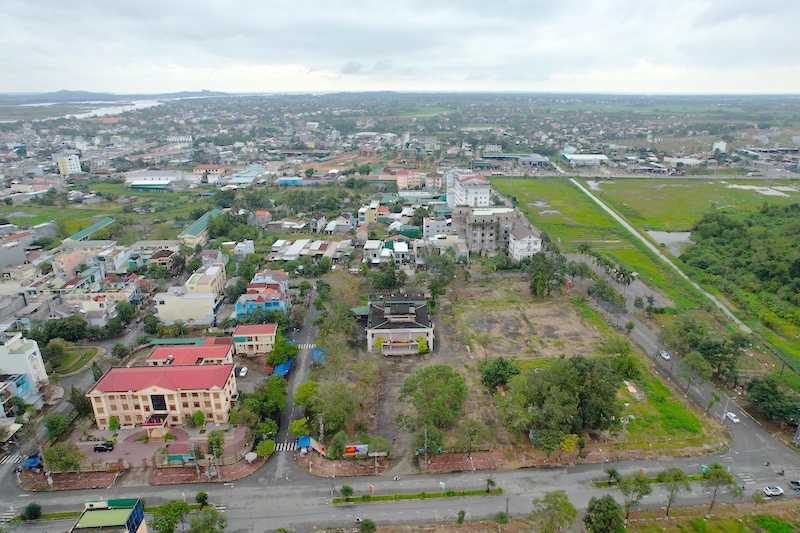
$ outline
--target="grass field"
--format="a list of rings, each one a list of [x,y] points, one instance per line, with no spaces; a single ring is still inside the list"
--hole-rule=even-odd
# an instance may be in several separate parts
[[[783,205],[800,202],[800,186],[795,182],[759,181],[741,181],[677,179],[626,179],[614,181],[600,181],[601,192],[593,191],[639,228],[669,231],[688,231],[702,215],[714,209],[754,210],[765,203]],[[738,188],[743,187],[768,187],[787,196],[777,196],[761,194],[756,190]]]
[[[520,207],[532,223],[547,233],[564,252],[576,252],[580,243],[588,243],[594,249],[627,265],[649,284],[665,292],[675,303],[678,310],[698,307],[701,301],[695,291],[671,270],[665,266],[641,243],[633,237],[587,197],[563,178],[522,179],[518,178],[491,178],[492,184],[498,191],[507,196],[517,196]]]

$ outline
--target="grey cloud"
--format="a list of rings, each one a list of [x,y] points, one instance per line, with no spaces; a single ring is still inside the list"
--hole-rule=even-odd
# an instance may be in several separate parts
[[[360,62],[350,61],[342,65],[341,72],[343,74],[356,74],[362,71],[364,64]]]

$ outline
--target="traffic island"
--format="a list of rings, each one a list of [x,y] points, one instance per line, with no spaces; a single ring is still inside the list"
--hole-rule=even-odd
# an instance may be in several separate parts
[[[488,491],[484,490],[474,490],[448,491],[412,493],[398,493],[383,495],[366,494],[356,498],[351,497],[347,498],[341,497],[332,499],[332,504],[356,504],[376,502],[407,500],[420,500],[440,498],[450,498],[480,496],[494,496],[503,494],[503,488],[496,488]]]

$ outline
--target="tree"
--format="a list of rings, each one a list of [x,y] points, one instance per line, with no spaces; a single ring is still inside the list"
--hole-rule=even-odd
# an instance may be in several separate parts
[[[353,488],[348,485],[344,485],[340,488],[340,492],[347,502],[349,499],[353,494]]]
[[[627,321],[625,325],[626,332],[629,334],[632,332],[635,327],[635,323],[632,321]]]
[[[104,373],[104,372],[100,366],[97,361],[94,361],[91,366],[93,377],[95,381],[99,381],[102,377]]]
[[[126,301],[122,301],[116,304],[117,313],[117,317],[125,324],[129,323],[135,315],[135,310],[132,304]]]
[[[143,318],[144,329],[145,333],[152,334],[158,333],[158,329],[160,323],[157,317],[153,314],[148,314]]]
[[[117,358],[121,359],[128,355],[129,351],[128,347],[122,343],[116,343],[112,350],[112,355]]]
[[[190,509],[189,505],[184,500],[175,500],[164,503],[153,511],[153,515],[150,524],[153,528],[161,533],[173,533],[177,526],[178,522],[183,522]]]
[[[600,498],[592,497],[590,500],[583,520],[589,533],[622,533],[626,530],[622,517],[622,510],[620,506],[611,495],[606,495]]]
[[[620,481],[619,486],[624,498],[625,518],[627,520],[632,509],[638,505],[643,497],[652,493],[652,487],[645,475],[638,473],[632,476],[625,477]]]
[[[721,491],[726,490],[733,496],[739,496],[742,490],[740,486],[736,483],[734,475],[727,471],[725,467],[719,463],[712,463],[705,472],[702,484],[706,491],[711,494],[711,501],[708,510],[708,514],[710,514],[718,495]]]
[[[344,382],[331,380],[318,383],[314,396],[312,410],[318,419],[322,419],[325,425],[326,432],[335,433],[344,428],[357,409],[358,403],[356,395]]]
[[[720,401],[721,399],[720,395],[716,393],[712,393],[712,397],[708,400],[705,411],[704,410],[704,415],[707,415],[710,410],[713,406],[714,405]]]
[[[22,519],[27,521],[32,520],[36,520],[40,518],[42,513],[41,505],[37,502],[32,502],[25,506],[22,513],[21,512]]]
[[[67,358],[68,354],[65,342],[61,339],[52,339],[47,344],[44,349],[41,350],[43,360],[50,365],[54,369],[62,365]]]
[[[359,533],[374,533],[376,530],[376,524],[371,519],[365,518],[362,522],[359,527]]]
[[[487,493],[491,491],[495,486],[496,488],[496,481],[493,476],[488,476],[485,481],[486,483],[486,491]]]
[[[705,357],[697,351],[693,351],[683,357],[679,364],[680,366],[679,375],[687,380],[687,385],[686,392],[688,392],[692,384],[698,380],[708,381],[712,375],[712,367]]]
[[[313,399],[316,392],[317,382],[312,380],[309,380],[297,386],[293,399],[295,405],[303,406],[310,410],[313,404]]]
[[[296,357],[299,351],[298,346],[287,341],[279,331],[276,335],[276,340],[272,351],[268,358],[267,362],[272,365],[278,365],[286,362],[290,358]]]
[[[406,413],[399,415],[398,420],[401,425],[412,431],[425,426],[430,425],[443,430],[449,429],[462,415],[463,403],[467,395],[465,379],[447,365],[433,365],[422,369],[407,378],[400,390],[400,399],[410,405]]]
[[[559,445],[560,451],[562,453],[571,454],[569,453],[574,453],[577,448],[579,437],[575,434],[567,434],[562,440]],[[559,461],[561,456],[559,455]]]
[[[70,391],[70,402],[79,416],[88,416],[92,414],[93,410],[91,402],[82,391],[73,385]]]
[[[116,431],[120,426],[119,418],[115,415],[112,415],[109,420],[109,429],[112,431]]]
[[[483,424],[475,420],[464,420],[459,427],[458,435],[460,445],[466,449],[467,453],[471,455],[474,445],[483,443],[487,441],[491,438],[491,431]]]
[[[266,439],[259,442],[256,451],[258,456],[263,457],[269,457],[274,453],[276,448],[276,444],[274,440],[270,439]]]
[[[224,431],[220,430],[214,430],[209,433],[207,440],[207,449],[210,454],[215,457],[218,458],[222,457],[224,453]]]
[[[493,389],[506,385],[510,378],[521,373],[519,365],[515,362],[501,357],[485,361],[479,362],[478,367],[481,374],[481,380],[484,386],[488,388]]]
[[[289,432],[294,436],[299,437],[308,435],[308,418],[304,417],[290,422],[289,428]]]
[[[346,440],[347,440],[347,434],[341,431],[335,434],[332,438],[327,448],[328,454],[332,459],[337,459],[341,457],[344,453]]]
[[[691,492],[691,487],[688,476],[679,468],[673,467],[659,473],[658,480],[663,482],[663,486],[667,492],[667,499],[666,516],[669,516],[670,509],[677,495],[680,491]]]
[[[227,520],[226,516],[220,513],[213,507],[207,506],[200,511],[199,515],[195,516],[190,519],[190,533],[224,533],[227,526]]]
[[[533,500],[533,510],[528,517],[537,527],[537,531],[544,533],[554,533],[571,528],[577,517],[577,511],[570,501],[565,492],[562,491],[548,492],[543,498],[538,498]]]
[[[186,422],[189,427],[202,427],[205,425],[206,415],[201,411],[196,411],[191,417],[187,417]]]
[[[494,337],[489,331],[483,330],[473,334],[473,338],[477,343],[481,345],[484,351],[484,355],[485,359],[488,359],[488,352],[487,347],[494,342]]]
[[[621,479],[620,472],[615,467],[610,467],[603,470],[608,476],[608,485],[611,485],[613,481],[619,483]]]
[[[257,425],[257,433],[263,437],[274,437],[277,435],[279,427],[277,422],[272,419],[267,419]]]
[[[45,416],[42,421],[47,430],[51,440],[57,440],[70,426],[70,421],[68,417],[62,414],[56,413],[52,413]]]
[[[48,469],[55,471],[64,471],[75,470],[79,467],[81,462],[85,457],[74,443],[67,442],[53,445],[44,451],[44,459]]]
[[[208,503],[208,495],[205,491],[202,491],[198,492],[195,498],[195,502],[201,506],[201,507],[205,507]]]

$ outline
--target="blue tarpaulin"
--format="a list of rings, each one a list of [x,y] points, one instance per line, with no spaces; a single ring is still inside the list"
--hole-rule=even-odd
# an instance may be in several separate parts
[[[275,366],[273,373],[273,375],[284,377],[287,375],[291,368],[294,360],[290,357],[287,361],[279,365]]]
[[[324,365],[326,363],[326,359],[325,355],[328,351],[326,350],[314,347],[312,351],[311,362],[314,364]]]

